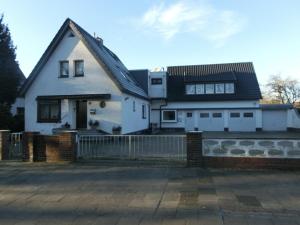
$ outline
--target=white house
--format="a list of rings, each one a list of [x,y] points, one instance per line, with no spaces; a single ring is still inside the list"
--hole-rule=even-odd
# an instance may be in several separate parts
[[[128,70],[122,63],[119,58],[104,45],[102,40],[93,37],[71,20],[67,19],[62,26],[37,64],[23,86],[20,93],[25,98],[25,131],[39,131],[46,134],[52,133],[53,129],[64,127],[69,127],[72,129],[88,129],[95,125],[96,128],[108,133],[112,133],[113,128],[121,127],[121,133],[131,133],[149,128],[149,98],[145,92],[130,75]]]
[[[128,70],[116,55],[103,44],[103,40],[92,36],[70,19],[67,19],[62,26],[22,87],[21,91],[25,104],[25,130],[50,134],[56,128],[87,129],[95,128],[107,133],[112,133],[114,129],[121,128],[121,134],[133,133],[145,130],[151,126],[163,129],[197,130],[212,131],[258,131],[262,130],[271,131],[287,130],[289,128],[300,128],[300,119],[298,114],[290,105],[270,106],[260,106],[261,93],[252,62],[205,65],[175,66],[168,67],[166,71],[151,72],[147,69],[141,70]]]

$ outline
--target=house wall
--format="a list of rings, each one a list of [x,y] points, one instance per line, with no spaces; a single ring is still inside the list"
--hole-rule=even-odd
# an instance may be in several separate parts
[[[129,95],[124,94],[122,101],[122,134],[130,133],[142,130],[148,129],[149,127],[149,122],[150,118],[149,111],[150,106],[148,101]],[[142,118],[142,105],[146,105],[146,118]],[[135,102],[135,112],[133,109],[133,102]]]
[[[58,128],[66,122],[70,123],[72,128],[77,127],[74,123],[74,113],[68,113],[74,109],[74,103],[69,103],[72,101],[62,101],[62,119],[61,123],[37,123],[37,104],[36,97],[46,95],[64,95],[87,94],[111,94],[111,98],[105,110],[105,116],[100,117],[101,113],[96,117],[101,121],[103,117],[103,124],[107,124],[110,120],[112,124],[121,123],[122,112],[121,114],[122,94],[113,81],[108,76],[103,68],[98,63],[78,37],[68,37],[68,33],[67,33],[55,50],[52,55],[44,66],[27,92],[25,98],[25,131],[39,131],[44,134],[50,134],[53,128]],[[73,77],[74,69],[73,60],[84,59],[84,69],[85,73],[84,77]],[[59,60],[69,60],[69,78],[59,78]],[[110,129],[111,126],[105,125],[105,129]]]
[[[148,93],[150,98],[165,98],[166,96],[167,89],[166,72],[162,71],[160,72],[150,72],[150,74],[148,78]],[[155,84],[157,85],[152,85],[151,80],[153,78],[162,78],[162,83],[161,85]]]
[[[224,128],[228,128],[230,132],[231,131],[254,131],[258,128],[262,128],[262,122],[261,109],[259,109],[259,105],[258,101],[229,101],[224,102],[171,102],[166,105],[168,106],[162,106],[162,110],[165,109],[175,109],[177,112],[177,122],[162,122],[161,125],[162,128],[179,128],[184,129],[187,131],[196,129],[207,131],[224,131]],[[152,108],[151,123],[155,123],[159,126],[160,115],[159,106],[164,103],[160,101],[153,101]],[[239,112],[241,116],[240,118],[230,118],[230,112]],[[243,113],[248,112],[254,113],[252,118],[247,118],[243,117]],[[222,113],[222,118],[213,118],[212,115],[214,113]],[[209,118],[200,118],[200,113],[209,113]],[[192,117],[187,117],[187,113],[192,113]]]
[[[114,126],[118,126],[122,124],[122,119],[120,115],[120,111],[122,111],[120,100],[105,100],[106,106],[103,108],[100,107],[100,102],[102,101],[98,100],[100,101],[88,101],[87,104],[87,123],[88,129],[90,129],[89,122],[90,120],[95,121],[95,120],[99,121],[99,127],[96,128],[99,129],[108,133],[112,133],[112,129]],[[97,114],[91,114],[91,110],[95,110]]]

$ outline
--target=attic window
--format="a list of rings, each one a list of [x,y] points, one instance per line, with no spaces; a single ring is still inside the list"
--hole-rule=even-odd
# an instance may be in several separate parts
[[[70,32],[68,36],[69,37],[74,37],[76,36],[72,33],[74,32]]]

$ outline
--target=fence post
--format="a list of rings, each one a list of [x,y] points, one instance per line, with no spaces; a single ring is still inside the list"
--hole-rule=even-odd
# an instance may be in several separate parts
[[[22,135],[22,157],[23,161],[28,162],[33,162],[33,158],[34,144],[34,136],[39,134],[39,132],[23,132]]]
[[[187,142],[187,166],[190,167],[194,166],[198,166],[202,167],[203,165],[202,143],[202,131],[191,131],[186,134],[187,139],[186,144]]]
[[[9,158],[10,139],[10,130],[0,130],[0,160],[8,160]]]
[[[131,135],[129,135],[129,159],[131,159]]]

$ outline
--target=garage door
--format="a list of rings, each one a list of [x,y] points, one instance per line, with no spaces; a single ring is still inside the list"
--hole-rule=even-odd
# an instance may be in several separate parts
[[[270,110],[268,111],[262,111],[262,120],[263,130],[266,131],[285,131],[287,127],[287,114],[286,110]]]
[[[224,116],[223,112],[219,112],[215,111],[216,112],[211,112],[199,111],[201,112],[197,115],[199,116],[198,123],[199,130],[206,131],[224,131]]]
[[[229,113],[228,124],[229,122],[229,131],[256,131],[256,126],[255,113],[252,111],[233,111]]]

